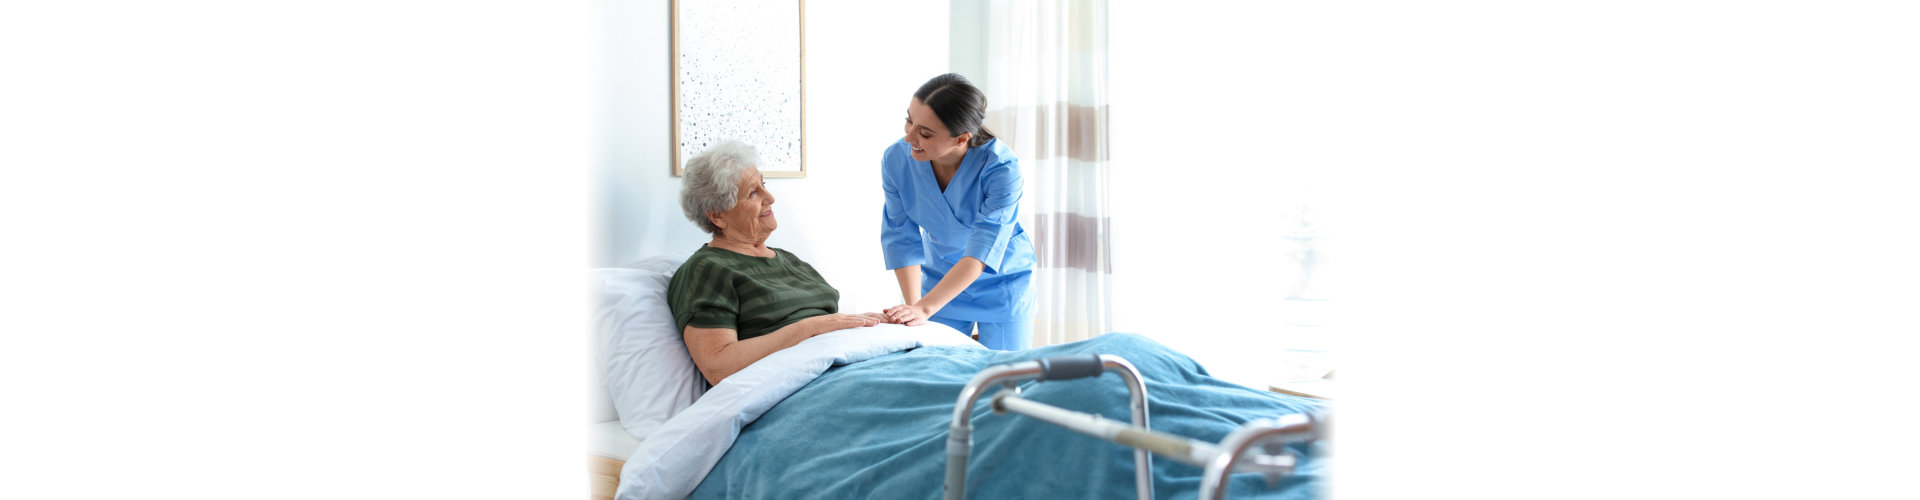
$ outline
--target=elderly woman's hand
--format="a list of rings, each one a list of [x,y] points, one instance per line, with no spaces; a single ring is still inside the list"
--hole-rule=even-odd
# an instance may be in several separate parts
[[[806,326],[811,333],[809,337],[850,328],[875,326],[883,321],[864,314],[826,314],[801,320],[795,324]]]
[[[905,304],[887,308],[883,313],[891,320],[888,322],[903,324],[910,326],[916,326],[924,324],[929,319],[931,314],[923,308],[916,305]]]

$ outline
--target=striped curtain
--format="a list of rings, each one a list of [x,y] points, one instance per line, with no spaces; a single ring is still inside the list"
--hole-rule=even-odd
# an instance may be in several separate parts
[[[985,91],[990,95],[986,126],[1019,156],[1026,181],[1023,225],[1031,230],[1037,256],[1034,285],[1037,291],[1035,347],[1087,339],[1108,332],[1112,326],[1109,203],[1109,184],[1107,4],[1106,0],[992,0],[987,15]]]

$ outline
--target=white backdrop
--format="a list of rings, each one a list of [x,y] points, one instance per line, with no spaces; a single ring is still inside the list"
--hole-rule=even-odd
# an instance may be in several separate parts
[[[1176,103],[1148,116],[1169,126],[1129,140],[1155,161],[1116,168],[1167,169],[1166,192],[1212,192],[1214,204],[1148,197],[1115,206],[1169,216],[1151,228],[1188,243],[1187,253],[1125,258],[1183,266],[1224,260],[1240,227],[1285,194],[1294,172],[1234,161],[1270,156],[1335,172],[1322,215],[1336,234],[1356,334],[1343,343],[1333,499],[1408,498],[1440,493],[1478,498],[1913,498],[1920,415],[1908,399],[1920,278],[1911,167],[1920,164],[1920,79],[1913,9],[1897,2],[1758,3],[1679,1],[1576,4],[1524,2],[1193,2],[1114,12],[1114,26],[1208,27],[1114,48],[1141,54],[1111,91]],[[632,256],[653,226],[595,252],[581,192],[599,182],[608,151],[644,158],[650,150],[597,145],[595,116],[654,116],[589,89],[619,83],[602,52],[625,32],[648,33],[651,5],[573,3],[380,2],[311,4],[192,1],[0,4],[0,138],[0,392],[5,396],[2,498],[52,498],[123,494],[163,498],[544,498],[582,495],[579,371],[586,305],[579,286],[587,255]],[[844,54],[823,66],[848,75],[835,88],[846,139],[819,144],[860,185],[896,126],[908,91],[944,67],[944,5],[815,2],[808,18],[842,17],[856,32],[809,43],[810,53]],[[782,219],[788,248],[870,239],[872,220]],[[794,205],[876,211],[878,197],[833,206],[838,183],[816,177],[773,184]],[[1220,325],[1251,314],[1237,297],[1188,310],[1194,323]],[[829,258],[832,276],[878,271],[874,254]],[[1163,280],[1115,287],[1189,292]]]

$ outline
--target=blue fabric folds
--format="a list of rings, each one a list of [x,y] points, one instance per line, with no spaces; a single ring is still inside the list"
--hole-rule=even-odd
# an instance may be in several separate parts
[[[691,498],[940,498],[944,479],[946,438],[958,392],[975,374],[992,365],[1074,354],[1116,354],[1135,364],[1147,381],[1152,429],[1215,443],[1247,421],[1319,409],[1317,401],[1255,390],[1215,379],[1194,361],[1143,336],[1115,332],[1085,341],[1022,351],[990,351],[939,346],[918,348],[832,368],[746,426],[735,444],[694,493]],[[991,414],[983,397],[972,413],[974,431],[967,489],[969,498],[1044,498],[1050,500],[1132,498],[1135,494],[1133,449],[1022,416]],[[1022,397],[1068,409],[1128,422],[1127,390],[1116,374],[1096,378],[1024,383]],[[1295,443],[1290,449],[1307,459],[1274,489],[1256,474],[1236,474],[1228,493],[1234,498],[1319,499],[1328,459],[1313,455],[1313,446]],[[1200,483],[1201,469],[1161,457],[1153,459],[1156,498],[1194,498]]]

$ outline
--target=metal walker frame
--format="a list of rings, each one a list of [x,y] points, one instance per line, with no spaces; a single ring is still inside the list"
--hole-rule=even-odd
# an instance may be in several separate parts
[[[1151,430],[1148,421],[1148,400],[1143,378],[1132,364],[1116,355],[1088,354],[998,365],[982,370],[960,392],[949,431],[944,499],[959,500],[965,497],[966,468],[971,446],[971,415],[973,406],[989,385],[999,383],[1004,388],[990,399],[990,407],[995,414],[1014,413],[1058,425],[1074,431],[1135,448],[1136,486],[1140,500],[1153,498],[1150,452],[1205,469],[1198,497],[1205,499],[1223,499],[1232,472],[1257,472],[1264,475],[1270,488],[1291,471],[1299,459],[1282,447],[1287,443],[1320,439],[1327,434],[1327,416],[1299,414],[1250,421],[1215,444]],[[1119,374],[1130,390],[1131,426],[1096,415],[1066,410],[1019,397],[1018,381],[1066,380],[1098,376],[1109,371]]]

